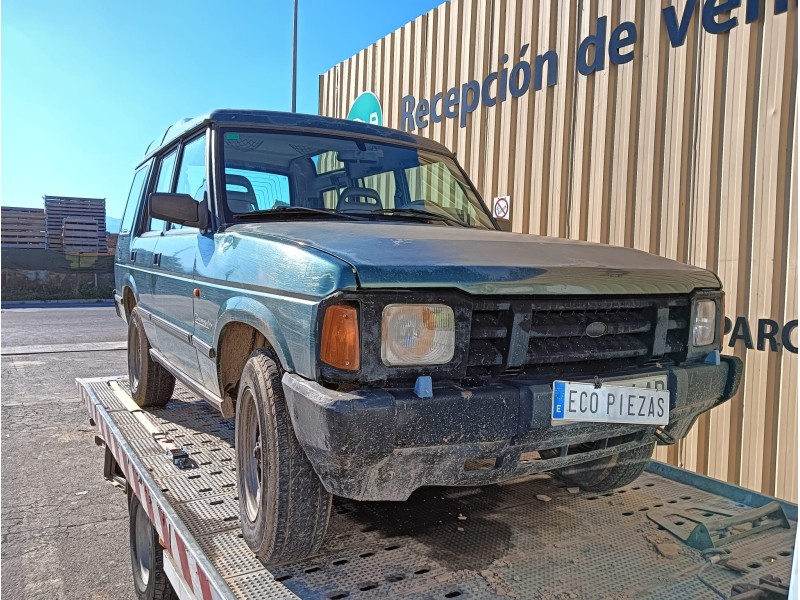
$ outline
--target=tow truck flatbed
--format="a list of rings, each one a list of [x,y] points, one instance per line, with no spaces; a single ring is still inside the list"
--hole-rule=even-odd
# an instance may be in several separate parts
[[[266,568],[255,558],[240,536],[235,467],[233,423],[179,385],[167,407],[140,409],[128,395],[126,378],[77,379],[78,386],[100,443],[106,447],[106,477],[121,482],[142,503],[164,549],[164,570],[181,600],[304,598],[511,598],[530,599],[595,598],[729,598],[753,590],[788,589],[796,532],[797,506],[656,462],[633,484],[601,495],[565,487],[545,474],[481,488],[422,488],[406,502],[358,502],[336,498],[322,553],[305,561]],[[182,469],[164,451],[165,438],[186,452],[190,468]],[[741,521],[717,532],[713,523]],[[712,547],[702,540],[709,531]],[[748,524],[740,518],[756,515]]]

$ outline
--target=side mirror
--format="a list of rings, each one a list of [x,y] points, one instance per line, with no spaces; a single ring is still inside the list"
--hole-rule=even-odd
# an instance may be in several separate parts
[[[148,203],[150,216],[156,218],[173,223],[204,229],[209,226],[209,218],[207,203],[205,199],[201,202],[197,202],[190,194],[176,193],[163,193],[155,192],[150,194]]]

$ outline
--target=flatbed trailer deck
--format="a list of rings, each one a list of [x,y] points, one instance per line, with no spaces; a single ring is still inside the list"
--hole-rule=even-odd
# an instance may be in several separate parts
[[[128,395],[126,378],[78,379],[77,383],[100,443],[106,447],[106,477],[120,481],[142,503],[165,551],[164,569],[180,599],[194,599],[353,598],[513,598],[528,599],[603,598],[728,598],[753,587],[781,589],[789,585],[796,533],[797,506],[655,462],[632,485],[600,495],[566,487],[544,474],[481,488],[422,488],[406,502],[359,502],[335,498],[328,532],[321,553],[301,562],[266,568],[250,551],[240,535],[235,467],[233,423],[179,385],[167,407],[139,409]],[[729,541],[715,540],[715,548],[703,552],[680,539],[690,534],[697,520],[735,518],[767,505],[779,507],[783,516],[732,527]],[[182,469],[164,452],[164,439],[170,439],[188,453],[190,468]]]

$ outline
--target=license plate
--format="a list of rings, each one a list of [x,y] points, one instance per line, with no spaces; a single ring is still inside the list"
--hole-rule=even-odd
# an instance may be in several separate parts
[[[664,425],[668,423],[669,415],[670,394],[666,387],[666,375],[662,376],[605,381],[598,388],[595,383],[581,382],[555,381],[553,385],[552,420],[554,424],[569,422],[597,422],[651,424]]]

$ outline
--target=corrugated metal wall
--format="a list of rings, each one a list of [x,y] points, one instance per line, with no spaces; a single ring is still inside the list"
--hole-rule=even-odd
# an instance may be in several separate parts
[[[557,84],[487,107],[481,104],[460,129],[458,119],[444,119],[416,132],[442,142],[455,151],[488,202],[496,195],[512,195],[512,230],[634,247],[717,271],[726,286],[726,316],[747,318],[756,345],[758,319],[769,318],[782,325],[797,318],[797,6],[790,0],[788,13],[773,15],[774,1],[761,1],[761,18],[745,24],[745,5],[732,11],[739,24],[727,33],[711,34],[702,27],[702,2],[697,2],[683,46],[672,47],[661,8],[673,6],[679,19],[691,1],[611,0],[558,1],[510,0],[453,0],[416,19],[320,76],[320,114],[343,118],[359,92],[372,90],[382,102],[385,126],[400,127],[401,98],[412,93],[418,101],[500,70],[500,56],[508,53],[510,68],[524,44],[530,44],[527,58],[555,49],[559,59]],[[739,341],[731,351],[745,360],[744,382],[737,398],[701,418],[687,438],[676,446],[656,450],[656,458],[787,499],[797,500],[797,356],[780,345],[776,351],[748,349]],[[633,61],[584,76],[575,71],[577,47],[606,15],[609,33],[621,21],[635,22],[638,34]]]

